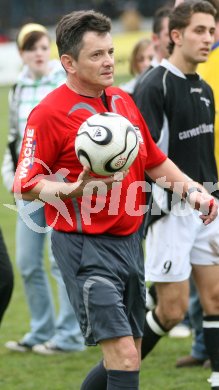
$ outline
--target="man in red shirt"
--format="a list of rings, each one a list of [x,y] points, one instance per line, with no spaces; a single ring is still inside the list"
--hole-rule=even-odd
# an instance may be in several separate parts
[[[67,83],[48,95],[31,113],[28,120],[14,186],[14,191],[28,201],[38,199],[46,203],[47,223],[53,227],[52,241],[54,254],[61,270],[71,302],[75,308],[85,340],[88,345],[100,344],[103,354],[108,390],[129,388],[135,390],[139,389],[139,374],[141,345],[145,316],[144,260],[138,232],[145,210],[145,189],[144,171],[155,181],[163,177],[163,185],[168,184],[171,189],[203,211],[201,217],[207,226],[217,215],[217,206],[214,202],[209,211],[209,203],[214,200],[201,185],[188,179],[156,146],[139,111],[130,97],[118,88],[112,87],[113,81],[114,59],[110,20],[104,15],[91,11],[77,11],[63,17],[57,27],[57,44],[61,61],[67,73]],[[98,178],[81,166],[75,154],[74,143],[78,128],[87,118],[96,113],[108,111],[118,113],[128,118],[134,125],[139,136],[140,144],[139,154],[129,170],[118,177]],[[87,377],[81,386],[82,390],[106,388],[106,376],[102,380],[99,374],[99,368],[104,369],[102,365],[94,369]],[[115,186],[119,189],[116,195]]]

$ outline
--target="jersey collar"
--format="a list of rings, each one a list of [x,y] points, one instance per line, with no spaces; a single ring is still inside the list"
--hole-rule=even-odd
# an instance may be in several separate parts
[[[175,75],[184,79],[186,79],[186,77],[177,67],[170,63],[167,59],[164,59],[162,60],[160,65],[167,69],[168,70]]]

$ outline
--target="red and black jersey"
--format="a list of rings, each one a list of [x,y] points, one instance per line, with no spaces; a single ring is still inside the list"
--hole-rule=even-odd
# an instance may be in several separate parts
[[[46,203],[46,213],[47,223],[57,230],[72,232],[81,232],[89,234],[101,234],[106,233],[116,235],[127,235],[137,231],[142,221],[143,216],[142,208],[145,204],[144,170],[161,164],[167,157],[160,151],[152,139],[145,123],[139,111],[130,97],[117,87],[108,87],[105,92],[109,111],[118,113],[128,118],[135,127],[140,139],[140,151],[135,161],[130,168],[129,173],[122,183],[120,188],[109,191],[106,196],[93,197],[91,202],[86,202],[86,197],[68,199],[64,201],[57,202],[57,206]],[[66,85],[62,85],[47,96],[30,114],[27,124],[15,179],[15,191],[21,190],[21,192],[28,191],[35,186],[37,181],[44,175],[55,181],[62,180],[69,182],[75,182],[82,170],[82,166],[76,156],[74,148],[75,138],[79,127],[87,118],[94,114],[108,111],[100,98],[93,98],[81,96],[69,89]],[[95,209],[97,199],[99,211]],[[90,207],[94,207],[93,212]]]

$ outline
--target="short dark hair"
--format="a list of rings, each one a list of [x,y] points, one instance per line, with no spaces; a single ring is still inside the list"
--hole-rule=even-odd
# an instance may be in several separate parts
[[[216,21],[219,21],[219,0],[205,0],[207,1],[211,4],[212,4],[216,11],[216,15],[215,17]]]
[[[181,4],[174,9],[170,15],[169,22],[169,31],[170,39],[169,50],[170,54],[172,54],[175,43],[173,41],[171,37],[171,31],[175,29],[183,29],[187,27],[190,23],[191,17],[196,13],[203,13],[212,15],[215,19],[216,15],[216,11],[212,4],[210,4],[210,2],[202,0],[195,0],[187,2]]]
[[[154,15],[153,21],[152,30],[154,34],[159,34],[161,31],[163,27],[162,24],[164,18],[169,18],[171,12],[171,8],[169,6],[166,6],[158,8]]]
[[[59,22],[56,29],[56,43],[58,48],[59,56],[66,54],[70,54],[76,60],[77,60],[81,49],[83,44],[82,40],[85,33],[89,31],[96,32],[100,34],[104,34],[111,31],[111,20],[106,16],[101,13],[97,12],[93,10],[87,10],[85,11],[75,11],[71,13],[64,16]]]

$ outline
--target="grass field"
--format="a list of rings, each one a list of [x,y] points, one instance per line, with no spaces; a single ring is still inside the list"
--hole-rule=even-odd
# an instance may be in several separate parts
[[[6,208],[3,204],[8,203],[13,203],[13,197],[6,192],[1,181],[0,188],[0,221],[14,267],[15,275],[15,287],[12,299],[8,310],[4,318],[0,331],[0,390],[79,390],[81,382],[89,369],[99,360],[101,355],[98,347],[94,348],[90,348],[86,351],[81,353],[65,354],[48,357],[39,356],[32,353],[22,354],[9,352],[4,346],[5,342],[11,339],[19,340],[29,328],[29,318],[22,287],[21,279],[16,269],[14,258],[14,242],[15,222],[16,216],[14,212]],[[177,358],[189,352],[191,343],[191,338],[179,340],[165,337],[146,360],[142,364],[140,379],[140,390],[201,390],[210,389],[206,381],[211,371],[202,368],[184,369],[175,369],[174,365]],[[7,122],[7,97],[8,89],[1,87],[0,92],[1,143],[0,144],[0,159],[2,162],[2,157],[6,142]],[[46,258],[46,268],[49,269],[48,262]],[[53,283],[54,295],[56,291]]]

